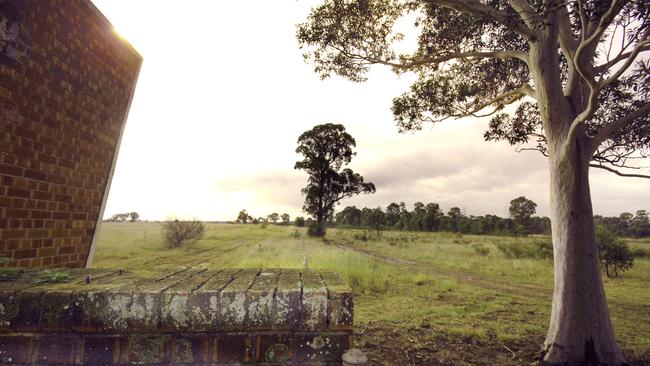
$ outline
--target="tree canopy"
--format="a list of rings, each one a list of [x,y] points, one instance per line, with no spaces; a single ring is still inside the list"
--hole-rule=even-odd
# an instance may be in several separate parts
[[[304,56],[323,79],[335,73],[356,82],[364,81],[371,64],[388,65],[395,73],[414,72],[419,77],[409,90],[393,99],[392,111],[401,131],[420,130],[425,123],[470,116],[492,116],[484,136],[486,140],[504,140],[523,149],[534,149],[548,155],[547,133],[559,130],[572,134],[583,128],[589,140],[592,166],[613,171],[621,175],[645,176],[618,171],[622,167],[639,167],[638,159],[650,154],[650,83],[649,62],[638,55],[650,50],[650,11],[646,0],[589,1],[461,0],[400,1],[396,0],[329,0],[312,10],[307,22],[298,25],[297,38],[305,51]],[[537,103],[540,98],[555,98],[576,114],[566,126],[552,126],[541,114],[548,115],[546,103]],[[418,46],[409,52],[397,52],[404,37],[397,25],[401,19],[412,20]],[[543,65],[530,51],[542,44],[546,46]]]
[[[356,145],[354,138],[346,132],[344,125],[328,123],[319,125],[305,132],[299,137],[296,152],[303,155],[303,160],[296,162],[294,168],[306,171],[309,176],[307,185],[301,192],[306,195],[303,209],[314,217],[318,225],[323,225],[324,220],[331,219],[336,204],[343,199],[362,193],[375,193],[375,184],[365,182],[362,176],[348,168],[342,168],[348,164],[356,153],[352,150]]]
[[[528,199],[524,196],[520,196],[510,201],[510,205],[509,210],[510,216],[516,223],[521,224],[527,221],[536,211],[537,204],[533,200]]]

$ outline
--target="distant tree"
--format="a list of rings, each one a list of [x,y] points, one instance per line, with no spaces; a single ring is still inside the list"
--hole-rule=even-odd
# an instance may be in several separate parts
[[[596,226],[596,239],[598,246],[599,257],[603,267],[605,268],[606,274],[609,278],[617,277],[619,271],[624,271],[630,269],[633,265],[634,257],[627,244],[618,237],[614,233],[603,226]]]
[[[116,214],[112,216],[109,220],[109,221],[118,222],[124,222],[128,220],[130,216],[130,214],[128,213],[122,213],[120,214]]]
[[[295,226],[300,227],[304,227],[305,225],[305,218],[301,216],[299,216],[295,218]]]
[[[451,224],[452,231],[457,232],[459,232],[459,226],[461,219],[463,216],[461,209],[457,207],[451,207],[447,214],[450,220]]]
[[[305,132],[299,137],[296,152],[303,155],[303,160],[296,162],[294,169],[304,170],[309,174],[308,184],[301,192],[306,195],[303,210],[312,215],[322,230],[311,230],[312,234],[325,234],[325,221],[332,218],[334,208],[342,199],[362,193],[375,193],[375,186],[371,183],[365,183],[363,177],[348,168],[341,169],[350,162],[355,153],[352,148],[357,145],[354,138],[346,132],[343,125],[327,123],[319,125]]]
[[[191,221],[181,221],[177,219],[172,219],[163,223],[162,230],[163,237],[170,248],[176,248],[181,246],[198,240],[203,237],[204,231],[204,227],[203,223],[195,219]]]
[[[264,229],[265,228],[268,226],[268,219],[263,217],[260,217],[257,219],[260,225],[260,227]]]
[[[523,196],[520,196],[510,201],[510,208],[509,206],[510,217],[517,223],[522,224],[530,218],[536,211],[537,204]]]
[[[629,232],[631,236],[638,237],[645,237],[650,236],[650,222],[647,210],[637,210],[635,217],[631,221],[629,228]]]
[[[425,208],[426,213],[425,220],[425,225],[424,229],[427,231],[434,231],[438,230],[439,223],[439,219],[442,214],[438,203],[428,203]]]
[[[380,206],[376,208],[372,209],[365,208],[362,210],[364,213],[363,221],[362,225],[368,228],[374,229],[378,232],[384,227],[385,223],[385,215]]]
[[[287,226],[289,225],[291,221],[290,220],[290,215],[286,213],[281,214],[282,224]]]
[[[139,215],[137,212],[129,212],[130,222],[134,222],[138,221],[140,216]]]
[[[396,203],[393,202],[388,205],[386,209],[386,225],[390,227],[395,227],[399,221],[400,217],[400,206]]]
[[[509,208],[510,216],[513,220],[515,224],[515,235],[527,235],[530,231],[531,217],[536,211],[537,204],[523,196],[520,196],[510,201],[510,206]]]
[[[252,219],[250,215],[245,211],[247,210],[241,210],[238,215],[236,222],[243,224],[247,224],[248,221]]]
[[[355,206],[347,206],[340,212],[336,214],[335,218],[335,222],[340,225],[354,226],[357,227],[361,225],[362,217],[362,211]]]
[[[386,66],[398,74],[415,73],[410,89],[393,100],[392,111],[401,131],[420,130],[424,124],[476,115],[493,116],[484,137],[488,140],[502,140],[541,152],[549,160],[552,231],[555,252],[555,280],[553,302],[543,361],[548,364],[599,363],[618,366],[625,361],[616,341],[606,303],[598,261],[589,184],[589,167],[611,171],[624,176],[649,177],[643,174],[630,174],[620,168],[638,161],[627,157],[647,157],[650,153],[650,77],[648,60],[650,19],[647,0],[571,0],[422,0],[325,0],[313,7],[306,21],[298,26],[297,38],[305,58],[323,79],[335,73],[354,82],[366,81],[371,65]],[[399,43],[407,34],[418,43],[412,48]]]
[[[269,220],[270,221],[274,224],[278,224],[277,223],[280,218],[279,214],[274,212],[275,213],[270,214],[267,216]]]

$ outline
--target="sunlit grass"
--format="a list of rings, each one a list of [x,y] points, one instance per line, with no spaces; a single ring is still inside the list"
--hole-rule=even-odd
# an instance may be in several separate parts
[[[299,229],[299,238],[294,235],[296,228],[270,225],[263,229],[260,225],[206,224],[204,239],[184,248],[170,249],[166,247],[160,234],[161,223],[106,223],[102,225],[93,263],[98,268],[124,268],[147,272],[176,268],[180,266],[259,268],[303,268],[305,256],[309,268],[335,270],[351,285],[355,295],[355,323],[361,327],[378,325],[406,332],[424,327],[451,337],[466,337],[491,341],[523,343],[527,340],[543,337],[548,326],[553,278],[553,263],[549,260],[525,258],[515,259],[506,257],[496,246],[500,243],[525,243],[537,240],[551,240],[547,237],[521,238],[462,235],[446,233],[385,232],[378,234],[374,231],[329,229],[326,241],[307,237],[304,229]],[[642,354],[650,348],[650,270],[650,258],[636,259],[634,267],[617,278],[604,280],[617,338],[629,353]],[[388,257],[416,261],[417,265],[393,265],[365,255],[340,249],[327,242],[340,243]],[[630,241],[630,247],[650,249],[650,239]],[[480,255],[473,247],[477,243],[489,249],[487,255]],[[511,289],[490,287],[491,281],[513,285]],[[516,290],[533,285],[532,295]],[[483,279],[475,284],[467,278]]]

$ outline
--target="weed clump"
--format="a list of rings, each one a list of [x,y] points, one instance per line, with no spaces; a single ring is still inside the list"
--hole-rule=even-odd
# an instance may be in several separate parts
[[[497,248],[503,253],[505,257],[510,258],[523,259],[521,258],[542,259],[553,259],[553,246],[551,242],[541,241],[525,242],[520,242],[520,241],[496,243]]]
[[[482,244],[478,243],[472,245],[472,250],[473,248],[474,252],[481,256],[487,256],[490,252],[490,248],[487,247]]]
[[[301,236],[301,234],[299,230],[298,229],[294,229],[294,230],[290,235],[291,237],[296,238],[300,238]]]

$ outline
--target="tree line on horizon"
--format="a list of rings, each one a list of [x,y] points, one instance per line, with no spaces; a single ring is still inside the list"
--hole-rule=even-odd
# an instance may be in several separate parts
[[[510,202],[510,217],[504,218],[490,214],[477,216],[464,214],[460,208],[454,206],[445,214],[436,202],[425,205],[419,201],[415,203],[412,211],[408,211],[404,202],[389,204],[384,212],[381,207],[373,208],[348,206],[334,216],[332,223],[338,226],[381,230],[388,229],[405,231],[452,232],[477,235],[506,235],[523,236],[531,234],[551,235],[551,223],[550,218],[546,217],[533,216],[535,203],[522,196]],[[648,212],[644,210],[637,210],[635,215],[625,211],[618,216],[607,217],[600,215],[594,215],[595,225],[603,227],[620,237],[627,237],[640,238],[650,237],[650,221]]]
[[[381,230],[385,229],[406,231],[445,232],[453,232],[465,234],[486,235],[510,235],[523,236],[531,234],[550,234],[550,219],[546,217],[531,216],[535,213],[536,203],[522,196],[511,201],[510,211],[511,215],[509,218],[503,218],[496,215],[489,214],[482,216],[466,215],[459,207],[452,207],[447,213],[443,212],[437,203],[424,204],[420,202],[414,203],[412,212],[408,210],[404,202],[388,204],[385,211],[380,207],[374,208],[348,206],[334,216],[333,223],[338,226]]]

